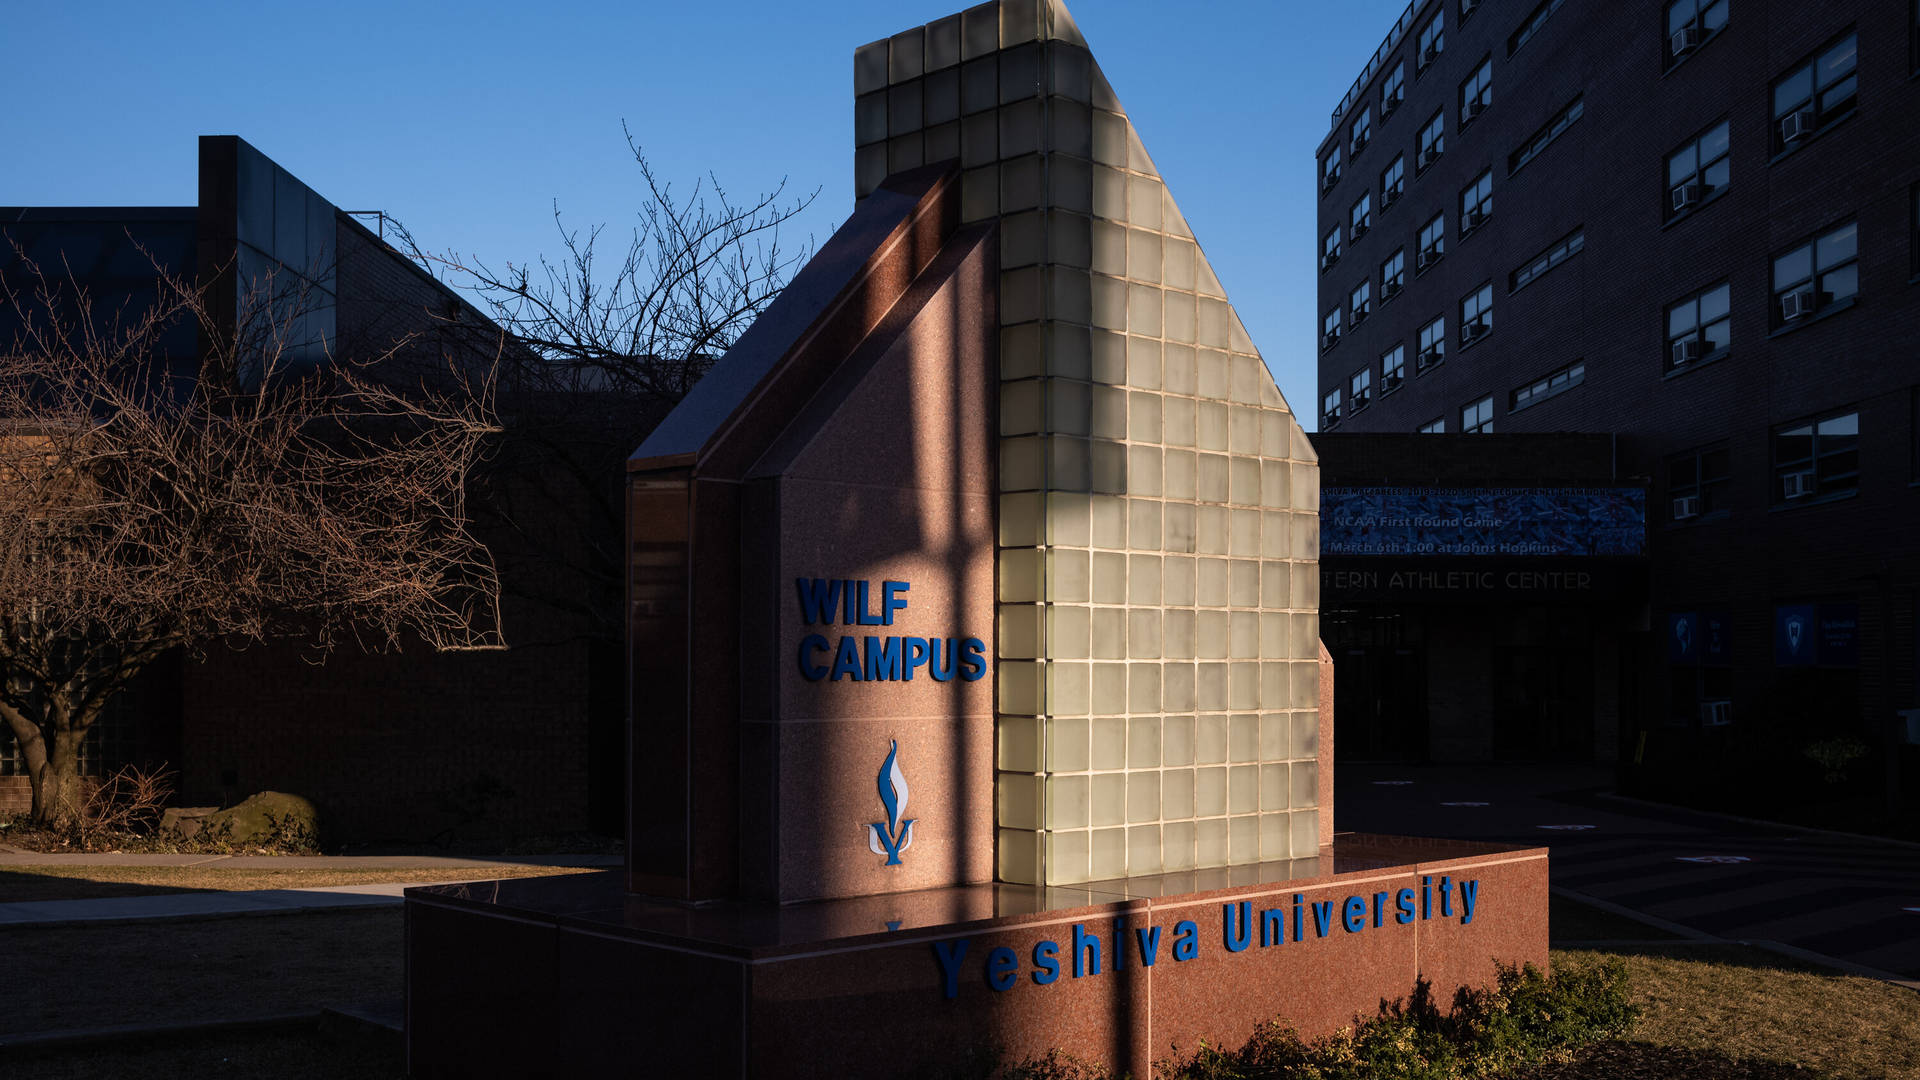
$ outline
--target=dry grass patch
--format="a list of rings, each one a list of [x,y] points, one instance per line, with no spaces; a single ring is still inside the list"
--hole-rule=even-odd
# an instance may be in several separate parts
[[[1736,946],[1674,946],[1606,950],[1555,950],[1554,963],[1617,955],[1628,967],[1632,993],[1644,1012],[1630,1038],[1636,1042],[1739,1059],[1797,1063],[1836,1077],[1920,1080],[1920,993],[1881,981],[1822,972],[1773,953]]]
[[[475,864],[456,868],[394,869],[291,869],[225,868],[218,863],[200,866],[68,866],[38,865],[0,869],[0,903],[149,895],[199,891],[235,891],[312,888],[391,883],[412,883],[533,877],[593,872],[597,869],[503,864]]]

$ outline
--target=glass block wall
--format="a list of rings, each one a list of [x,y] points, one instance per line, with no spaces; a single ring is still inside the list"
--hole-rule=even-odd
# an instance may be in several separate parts
[[[995,0],[856,51],[856,192],[864,197],[889,173],[956,157],[961,162],[963,218],[1000,221],[1001,423],[996,838],[997,875],[1009,882],[1062,884],[1311,855],[1317,848],[1318,469],[1312,450],[1072,18],[1055,0]]]

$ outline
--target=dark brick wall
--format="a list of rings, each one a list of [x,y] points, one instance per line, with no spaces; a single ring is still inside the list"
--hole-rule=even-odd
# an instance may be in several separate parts
[[[1376,112],[1374,139],[1320,200],[1318,236],[1345,218],[1350,204],[1398,151],[1409,154],[1408,193],[1320,279],[1320,314],[1342,302],[1364,274],[1375,276],[1376,313],[1319,358],[1321,394],[1371,364],[1395,341],[1407,344],[1407,384],[1330,430],[1403,434],[1440,415],[1457,431],[1460,406],[1491,393],[1498,432],[1586,431],[1618,435],[1619,473],[1651,478],[1654,626],[1670,611],[1722,608],[1734,616],[1735,716],[1764,710],[1774,687],[1773,605],[1824,598],[1860,604],[1859,725],[1876,743],[1890,710],[1915,703],[1916,653],[1911,620],[1920,581],[1920,487],[1915,486],[1914,386],[1920,383],[1920,285],[1915,285],[1911,188],[1920,178],[1920,80],[1913,79],[1909,0],[1851,0],[1815,5],[1760,0],[1731,4],[1728,26],[1685,61],[1665,71],[1663,4],[1566,4],[1516,56],[1507,57],[1507,37],[1534,8],[1534,0],[1485,0],[1463,28],[1453,0],[1447,6],[1446,53],[1415,81],[1408,40],[1408,101],[1385,123],[1377,120],[1378,79],[1368,93]],[[1850,406],[1860,410],[1860,484],[1853,498],[1783,509],[1774,504],[1770,433],[1779,424]],[[1770,334],[1771,258],[1823,229],[1858,216],[1861,275],[1858,304],[1785,333]],[[1776,160],[1769,139],[1772,81],[1848,30],[1859,33],[1857,112]],[[1732,347],[1724,359],[1665,376],[1665,306],[1724,279],[1732,285]],[[1679,221],[1666,223],[1665,155],[1722,118],[1731,121],[1731,178],[1725,193]],[[1666,458],[1682,450],[1723,441],[1732,456],[1728,511],[1679,526],[1668,522]],[[1586,250],[1510,297],[1509,272],[1578,225],[1585,229]],[[1508,155],[1578,93],[1585,115],[1517,175],[1508,176]],[[1518,412],[1508,412],[1510,391],[1579,358],[1587,364],[1584,384]],[[1459,190],[1485,166],[1494,168],[1494,215],[1465,241],[1458,236]],[[1458,346],[1459,300],[1486,280],[1494,282],[1494,332],[1469,349]],[[1493,57],[1493,106],[1463,133],[1458,128],[1458,85],[1487,54]],[[1448,255],[1424,275],[1412,277],[1415,229],[1440,208],[1448,212]],[[1411,176],[1416,129],[1440,106],[1448,112],[1446,156],[1418,180]],[[1440,313],[1448,317],[1448,359],[1426,375],[1412,375],[1418,327]],[[1639,659],[1649,672],[1638,707],[1651,723],[1665,722],[1667,670],[1651,640]],[[1394,301],[1378,305],[1377,265],[1400,244],[1408,248],[1409,287]]]

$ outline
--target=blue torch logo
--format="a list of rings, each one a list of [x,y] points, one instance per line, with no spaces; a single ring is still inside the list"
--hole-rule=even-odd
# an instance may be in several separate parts
[[[878,792],[888,818],[886,823],[872,823],[867,826],[869,846],[873,853],[886,856],[885,866],[901,865],[900,855],[911,846],[915,819],[903,819],[908,800],[909,790],[897,760],[898,745],[896,740],[891,742],[889,752],[878,774]]]

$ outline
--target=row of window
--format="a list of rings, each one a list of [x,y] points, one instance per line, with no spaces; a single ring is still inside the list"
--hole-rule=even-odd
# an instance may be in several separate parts
[[[1860,418],[1857,407],[1848,407],[1776,426],[1770,433],[1770,505],[1787,506],[1848,496],[1857,492],[1860,474],[1859,448]],[[1679,523],[1726,512],[1732,481],[1729,450],[1723,442],[1685,451],[1667,459],[1668,520]]]
[[[1858,298],[1858,221],[1849,221],[1830,228],[1772,259],[1770,325],[1778,331],[1815,315],[1845,306]],[[1664,370],[1670,374],[1725,357],[1731,346],[1731,284],[1723,280],[1666,306]],[[1463,296],[1459,307],[1458,347],[1472,346],[1491,332],[1493,325],[1493,286],[1488,281]],[[1322,425],[1330,425],[1367,406],[1372,393],[1371,364],[1323,397]],[[1584,249],[1584,230],[1579,228],[1515,270],[1509,277],[1509,293],[1543,275]],[[1579,384],[1584,378],[1584,362],[1578,362],[1512,392],[1509,411],[1520,409]],[[1418,330],[1415,375],[1444,363],[1448,342],[1444,314],[1422,325]],[[1380,356],[1382,394],[1395,390],[1405,378],[1405,346],[1398,344]],[[1383,296],[1389,297],[1404,287],[1404,248],[1382,266]],[[1349,300],[1357,323],[1371,308],[1370,283],[1362,283]],[[1339,341],[1341,308],[1329,312],[1323,329],[1329,345]],[[1912,192],[1916,222],[1920,222],[1920,184]]]

